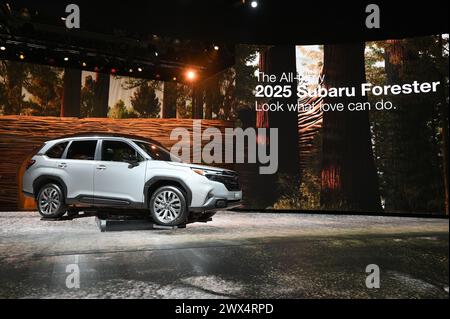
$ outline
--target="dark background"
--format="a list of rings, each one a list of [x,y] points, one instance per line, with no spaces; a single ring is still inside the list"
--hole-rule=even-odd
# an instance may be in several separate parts
[[[76,3],[80,6],[82,18],[82,28],[86,30],[110,34],[116,29],[124,29],[131,34],[151,32],[167,36],[238,43],[271,44],[317,44],[336,43],[427,35],[448,32],[449,1],[417,1],[314,1],[260,0],[257,9],[249,8],[249,1],[243,5],[242,0],[188,0],[142,1],[37,1],[16,0],[8,2],[15,6],[28,6],[38,9],[45,20],[61,24],[57,17],[63,15],[66,4]],[[372,3],[379,4],[381,11],[381,28],[368,30],[365,26],[366,6]]]

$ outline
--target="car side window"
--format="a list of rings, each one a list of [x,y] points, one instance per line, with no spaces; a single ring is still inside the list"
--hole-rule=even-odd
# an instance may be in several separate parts
[[[50,148],[45,154],[47,157],[56,159],[60,159],[62,156],[65,150],[68,143],[69,142],[62,142],[60,143],[59,143]]]
[[[88,140],[86,141],[73,141],[70,146],[68,150],[66,158],[68,159],[87,160],[94,160],[95,156],[95,151],[97,143],[97,141],[93,140]]]
[[[136,150],[128,144],[120,141],[113,141],[103,140],[102,145],[101,160],[103,161],[126,162],[131,160],[136,159],[140,161],[142,160],[142,156],[140,156]]]

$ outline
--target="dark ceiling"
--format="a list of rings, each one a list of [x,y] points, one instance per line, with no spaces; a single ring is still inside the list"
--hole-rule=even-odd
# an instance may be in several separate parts
[[[448,24],[449,2],[432,0],[424,1],[388,1],[384,0],[358,1],[309,1],[283,0],[258,0],[259,6],[253,10],[249,5],[250,0],[209,0],[174,0],[144,1],[130,0],[126,1],[78,0],[39,0],[12,0],[3,2],[10,4],[14,9],[27,8],[37,11],[41,22],[57,25],[61,25],[60,17],[64,15],[65,6],[70,3],[75,3],[80,6],[82,18],[82,28],[89,31],[112,34],[119,29],[131,35],[153,33],[175,37],[237,43],[272,44],[278,43],[303,44],[380,39],[432,34],[448,32]],[[381,30],[366,29],[364,22],[366,17],[365,8],[370,3],[379,4],[381,11]]]

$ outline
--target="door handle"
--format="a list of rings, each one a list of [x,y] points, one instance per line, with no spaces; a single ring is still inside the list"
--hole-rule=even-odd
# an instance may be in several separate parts
[[[67,164],[65,163],[59,163],[58,166],[59,168],[63,168],[63,169],[67,167]]]
[[[100,165],[95,168],[98,170],[106,170],[106,166],[104,165]]]

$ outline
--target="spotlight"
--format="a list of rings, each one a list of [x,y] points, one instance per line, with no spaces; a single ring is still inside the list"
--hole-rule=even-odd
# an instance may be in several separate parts
[[[258,2],[256,1],[251,1],[250,6],[253,8],[257,8],[258,6]]]
[[[113,74],[114,74],[118,71],[114,68],[111,68],[110,72]]]
[[[214,44],[214,48],[213,46],[214,50],[218,51],[219,50],[219,46],[215,45]]]
[[[157,56],[159,55],[158,52],[155,51],[154,55],[155,53],[155,56]]]
[[[6,47],[4,46],[0,46],[0,50],[3,51],[7,50],[6,49]]]
[[[177,79],[177,77],[173,77],[173,81],[176,81]]]
[[[187,80],[191,81],[195,80],[196,76],[196,72],[193,70],[189,70],[186,72],[186,76]]]
[[[138,70],[140,72],[142,72],[142,68],[139,67]]]
[[[68,61],[70,59],[68,57],[64,57],[64,61]]]
[[[21,53],[19,56],[20,59],[23,60],[25,59],[25,55]]]
[[[133,69],[131,67],[129,70],[129,73],[132,73],[133,71]]]
[[[82,66],[85,67],[87,66],[86,62],[82,62]]]

